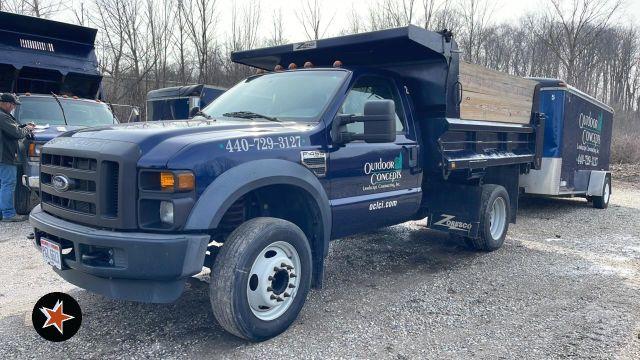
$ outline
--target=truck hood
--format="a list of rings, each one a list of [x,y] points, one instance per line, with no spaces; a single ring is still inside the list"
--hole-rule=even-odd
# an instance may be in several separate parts
[[[36,142],[47,142],[53,139],[68,131],[72,131],[77,130],[85,128],[81,126],[57,125],[53,125],[42,129],[36,129],[33,134]]]
[[[133,143],[139,147],[142,157],[146,158],[144,162],[151,166],[160,166],[160,162],[165,164],[172,156],[187,146],[207,142],[218,142],[222,140],[244,137],[252,137],[304,132],[314,128],[317,124],[298,122],[274,122],[263,120],[188,120],[144,122],[83,129],[62,135],[68,137],[117,141]]]

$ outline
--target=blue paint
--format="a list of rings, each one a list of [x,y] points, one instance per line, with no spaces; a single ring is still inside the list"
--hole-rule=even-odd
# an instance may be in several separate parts
[[[540,111],[546,115],[543,155],[545,157],[561,157],[562,142],[563,134],[564,105],[565,97],[565,92],[561,90],[546,90],[540,92]]]

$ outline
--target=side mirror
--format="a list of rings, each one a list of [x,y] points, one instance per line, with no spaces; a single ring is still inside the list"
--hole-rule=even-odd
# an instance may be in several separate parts
[[[350,116],[340,117],[335,120],[338,126],[335,138],[337,143],[345,143],[356,140],[362,140],[368,143],[387,143],[394,142],[396,138],[396,122],[395,103],[391,100],[368,100],[364,106],[364,115],[360,116]],[[363,134],[356,134],[342,131],[345,124],[362,122],[364,126],[364,130]]]
[[[138,108],[136,107],[132,107],[132,109],[130,115],[128,119],[128,123],[135,122],[139,122],[140,120],[140,113]]]
[[[195,106],[191,108],[189,112],[189,118],[193,118],[194,116],[200,112],[200,108],[201,107]]]

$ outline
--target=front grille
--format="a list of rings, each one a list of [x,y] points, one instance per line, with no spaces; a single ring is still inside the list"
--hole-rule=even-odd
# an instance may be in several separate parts
[[[96,213],[96,208],[95,204],[88,202],[78,200],[74,200],[58,196],[43,192],[42,197],[42,202],[66,209],[67,210],[73,211],[86,214],[95,215]]]
[[[117,219],[119,215],[120,164],[115,161],[99,160],[82,156],[76,156],[60,155],[44,153],[42,157],[41,170],[41,203],[63,210],[69,214],[68,219],[73,221],[95,225],[100,225],[101,219]],[[54,183],[62,177],[70,184],[67,190],[56,189]],[[78,217],[72,214],[81,215]]]
[[[60,136],[47,143],[42,150],[40,170],[42,210],[54,216],[71,222],[99,228],[130,230],[137,228],[137,163],[141,153],[137,145],[127,142],[79,136]]]

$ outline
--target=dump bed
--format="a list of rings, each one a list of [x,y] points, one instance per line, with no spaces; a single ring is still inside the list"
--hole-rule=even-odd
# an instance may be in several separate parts
[[[60,94],[74,95],[85,98],[96,98],[101,80],[94,48],[97,30],[90,28],[0,11],[0,92],[8,92],[23,93],[28,92],[46,94],[53,92]]]

